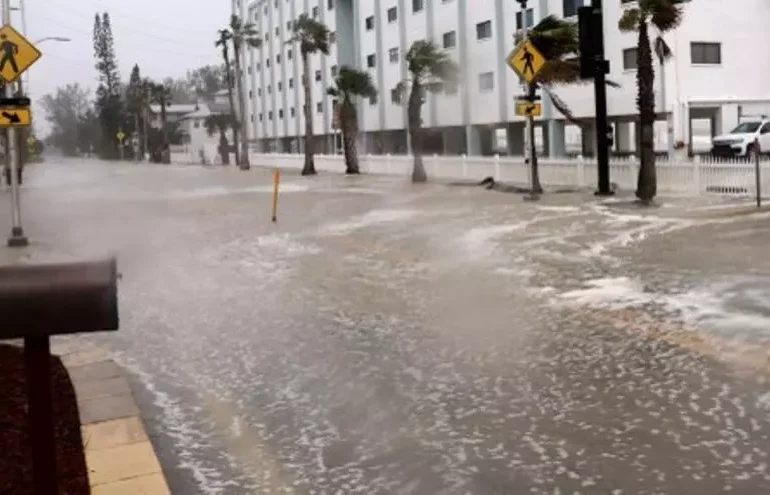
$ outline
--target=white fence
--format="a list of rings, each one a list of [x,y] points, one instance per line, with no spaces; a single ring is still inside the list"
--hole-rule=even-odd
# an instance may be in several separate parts
[[[705,158],[671,160],[656,160],[659,192],[696,195],[712,192],[732,194],[756,194],[755,164],[741,159],[728,161]],[[424,158],[426,168],[430,177],[445,180],[478,181],[490,176],[501,182],[524,185],[529,183],[529,167],[523,157],[440,156],[432,155]],[[545,187],[590,187],[596,185],[597,169],[596,160],[575,158],[538,158],[541,183]],[[408,155],[362,155],[359,162],[363,173],[408,176],[412,166],[412,157]],[[639,162],[634,158],[611,158],[610,178],[622,190],[635,190]],[[303,165],[303,154],[260,154],[252,153],[249,158],[253,166],[288,169],[301,169]],[[322,172],[343,173],[345,168],[342,155],[315,155],[315,168]],[[202,164],[201,156],[188,150],[172,152],[172,161],[176,163]],[[770,162],[763,160],[761,165],[762,189],[770,192]],[[205,163],[219,163],[219,159],[210,150],[206,150]]]

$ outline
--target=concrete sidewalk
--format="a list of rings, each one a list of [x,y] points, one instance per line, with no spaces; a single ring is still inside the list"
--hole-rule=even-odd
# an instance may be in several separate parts
[[[70,375],[77,397],[86,459],[92,495],[162,495],[170,493],[161,467],[147,435],[129,386],[119,367],[102,350],[95,347],[71,344],[53,345],[53,353],[60,356]]]

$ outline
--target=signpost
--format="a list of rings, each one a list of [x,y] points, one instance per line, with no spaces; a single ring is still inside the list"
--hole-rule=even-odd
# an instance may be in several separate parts
[[[542,106],[540,103],[525,101],[527,100],[516,101],[516,115],[520,116],[531,117],[538,117],[542,116]]]
[[[530,175],[531,195],[524,199],[537,199],[540,191],[536,191],[536,186],[539,186],[539,181],[534,173],[537,169],[534,165],[536,161],[534,138],[534,121],[535,113],[540,106],[537,102],[540,98],[537,93],[536,77],[546,64],[547,60],[535,46],[530,39],[528,30],[525,24],[523,41],[509,53],[506,60],[508,65],[524,82],[525,93],[516,106],[517,115],[524,115],[526,119],[526,131],[527,139],[526,154],[529,164]],[[523,18],[527,5],[527,0],[517,0],[520,5]],[[523,114],[519,113],[519,107],[520,103],[525,105]],[[543,112],[540,108],[538,116]]]
[[[118,140],[119,158],[122,161],[124,157],[124,139],[126,135],[125,134],[122,130],[123,129],[119,129],[116,135],[116,136]]]
[[[6,110],[0,121],[0,127],[7,127],[6,152],[7,161],[6,166],[10,177],[12,208],[12,224],[11,235],[6,243],[11,247],[22,247],[28,245],[28,240],[24,234],[21,219],[19,184],[19,151],[17,147],[16,128],[22,126],[25,118],[28,126],[31,119],[29,111],[30,102],[28,98],[13,98],[13,89],[12,84],[42,56],[41,52],[29,41],[10,25],[11,17],[10,0],[2,0],[2,17],[3,25],[0,29],[0,78],[5,81],[4,93],[0,99],[0,108]]]

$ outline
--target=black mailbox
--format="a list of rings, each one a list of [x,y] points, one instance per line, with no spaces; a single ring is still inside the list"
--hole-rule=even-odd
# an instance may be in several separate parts
[[[118,329],[117,281],[119,277],[115,258],[103,261],[40,265],[21,265],[0,267],[0,339],[40,337],[63,334],[114,330]]]

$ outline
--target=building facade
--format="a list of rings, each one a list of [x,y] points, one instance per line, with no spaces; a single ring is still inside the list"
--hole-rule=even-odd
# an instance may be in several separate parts
[[[450,53],[461,67],[460,83],[455,92],[429,95],[423,110],[427,152],[481,154],[502,153],[521,154],[524,146],[523,118],[515,116],[514,100],[521,91],[519,79],[506,65],[506,56],[513,48],[514,32],[549,15],[576,19],[577,8],[591,0],[530,0],[525,13],[515,0],[257,0],[250,3],[233,0],[233,11],[253,22],[263,38],[263,45],[244,54],[242,78],[247,100],[250,139],[263,151],[301,152],[305,110],[312,112],[317,151],[332,152],[340,148],[334,120],[334,101],[325,94],[339,67],[346,65],[369,71],[379,91],[378,98],[358,103],[362,153],[398,153],[407,151],[405,107],[397,103],[392,89],[407,76],[403,57],[413,41],[429,38]],[[755,62],[754,52],[768,45],[770,31],[763,26],[770,17],[770,3],[766,0],[701,0],[687,4],[682,27],[665,36],[675,55],[665,66],[663,78],[656,63],[656,92],[660,122],[656,127],[656,146],[663,150],[679,141],[691,147],[694,140],[693,122],[706,121],[710,132],[718,134],[732,127],[744,113],[770,113],[770,66]],[[605,50],[611,66],[610,78],[622,87],[608,90],[608,108],[616,132],[615,145],[617,152],[634,151],[636,108],[635,56],[636,34],[619,32],[617,25],[624,10],[637,4],[632,0],[604,0]],[[556,91],[582,122],[581,128],[570,126],[544,97],[542,118],[538,120],[538,139],[545,153],[558,157],[577,145],[582,153],[592,153],[594,100],[591,84],[558,87]],[[297,46],[290,44],[291,22],[304,12],[326,24],[332,33],[331,54],[311,56],[312,108],[305,109],[302,87],[302,68]]]

